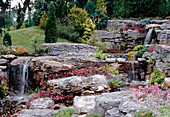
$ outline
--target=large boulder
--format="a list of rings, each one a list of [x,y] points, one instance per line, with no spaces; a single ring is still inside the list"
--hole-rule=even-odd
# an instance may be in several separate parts
[[[103,117],[133,117],[135,112],[136,112],[143,109],[149,109],[144,104],[136,102],[131,101],[128,96],[129,92],[125,91],[120,91],[122,92],[104,93],[100,95],[94,96],[87,96],[75,97],[74,100],[74,106],[73,104],[74,113],[72,117],[85,117],[87,113],[88,114],[93,113],[97,113],[101,115]]]
[[[65,92],[72,93],[70,92],[75,93],[82,93],[85,89],[89,88],[91,91],[100,92],[108,92],[110,89],[109,85],[108,85],[106,77],[103,75],[94,75],[92,76],[87,77],[79,76],[75,76],[59,79],[48,80],[47,83],[47,84],[53,92],[62,93],[64,92],[67,93]]]

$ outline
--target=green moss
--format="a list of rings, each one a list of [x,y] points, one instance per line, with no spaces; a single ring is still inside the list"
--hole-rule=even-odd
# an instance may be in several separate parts
[[[170,105],[166,104],[164,105],[162,105],[157,109],[163,114],[159,117],[170,117]]]

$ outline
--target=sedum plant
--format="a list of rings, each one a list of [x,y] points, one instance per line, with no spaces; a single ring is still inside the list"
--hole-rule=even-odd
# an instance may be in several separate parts
[[[136,47],[135,45],[134,51],[141,51],[139,50],[143,49],[143,45],[137,45]]]
[[[97,48],[96,51],[97,53],[95,57],[103,60],[107,57],[107,53],[103,54],[103,51]]]

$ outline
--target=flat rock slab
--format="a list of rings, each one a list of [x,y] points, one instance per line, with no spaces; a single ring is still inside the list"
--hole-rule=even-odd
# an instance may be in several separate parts
[[[8,61],[9,60],[4,59],[0,59],[0,65],[6,65]]]
[[[52,117],[58,112],[56,110],[42,109],[37,109],[33,110],[29,109],[24,110],[20,111],[20,114],[15,114],[14,117]]]
[[[54,101],[52,99],[48,98],[40,98],[33,100],[30,104],[30,108],[33,109],[44,109],[54,106]]]

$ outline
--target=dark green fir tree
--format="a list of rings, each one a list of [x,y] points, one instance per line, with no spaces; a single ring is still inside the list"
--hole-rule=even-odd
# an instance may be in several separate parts
[[[57,26],[55,12],[55,7],[53,2],[51,2],[49,7],[48,14],[48,18],[46,23],[45,32],[45,42],[48,43],[55,43],[57,40]]]

